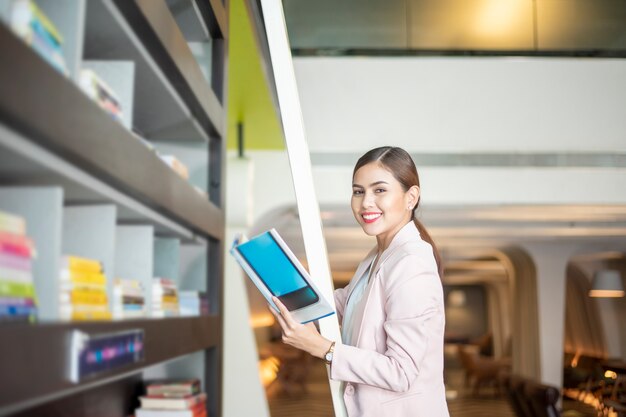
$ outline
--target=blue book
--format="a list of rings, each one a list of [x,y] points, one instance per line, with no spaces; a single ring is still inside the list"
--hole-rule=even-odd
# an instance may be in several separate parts
[[[245,242],[240,238],[236,239],[231,250],[232,254],[271,306],[278,312],[278,309],[272,300],[273,296],[277,297],[291,313],[295,320],[304,323],[320,319],[335,313],[332,307],[319,291],[311,279],[308,273],[275,229],[272,229]]]

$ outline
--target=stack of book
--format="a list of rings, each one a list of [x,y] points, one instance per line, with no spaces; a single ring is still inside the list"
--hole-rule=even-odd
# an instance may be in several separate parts
[[[120,319],[141,318],[146,316],[144,287],[138,280],[124,280],[119,278],[114,281],[113,290],[113,319]]]
[[[32,270],[32,261],[35,255],[35,247],[33,241],[26,236],[26,222],[22,217],[0,211],[0,322],[9,321],[34,321],[36,314],[36,301]]]
[[[179,315],[178,291],[175,282],[166,278],[154,278],[152,285],[152,317],[174,317]]]
[[[107,279],[103,272],[101,263],[94,260],[72,256],[64,256],[61,263],[60,282],[60,319],[65,320],[110,320],[112,316],[108,303],[107,288]]]
[[[196,316],[207,315],[209,314],[208,299],[206,293],[197,291],[179,291],[179,298],[180,316]]]
[[[79,79],[79,85],[83,92],[100,106],[104,110],[116,120],[120,122],[122,121],[122,108],[119,99],[113,90],[93,71],[89,69],[81,69]]]
[[[41,10],[33,0],[14,0],[11,7],[8,17],[9,24],[13,31],[43,58],[61,73],[67,76],[68,73],[62,50],[63,37],[55,26]]]
[[[147,395],[140,397],[141,404],[141,408],[135,410],[135,417],[206,417],[206,394],[200,391],[200,383],[198,379],[191,379],[189,380],[175,381],[152,383],[147,386]]]

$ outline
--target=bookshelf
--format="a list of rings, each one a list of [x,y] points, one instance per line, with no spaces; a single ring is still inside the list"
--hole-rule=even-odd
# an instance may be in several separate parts
[[[63,54],[68,76],[58,71],[16,35],[6,23],[13,0],[0,0],[0,49],[7,58],[0,63],[0,210],[16,214],[26,219],[28,234],[36,244],[38,255],[33,264],[33,278],[39,303],[38,323],[0,323],[0,416],[99,415],[131,415],[144,379],[159,377],[199,377],[207,393],[208,416],[221,416],[223,239],[224,230],[225,86],[228,2],[203,0],[34,0],[63,35]],[[62,255],[69,253],[95,259],[102,262],[110,293],[113,277],[131,277],[146,285],[146,306],[151,306],[149,286],[154,276],[168,276],[183,290],[207,291],[210,315],[195,317],[152,318],[98,322],[64,322],[59,319],[58,277]],[[71,336],[79,331],[92,337],[129,331],[143,334],[143,357],[139,362],[123,365],[74,382],[68,379]],[[116,121],[85,94],[78,85],[83,68],[94,70],[118,95],[124,116]],[[190,179],[184,179],[163,162],[157,153],[174,155],[190,168]]]

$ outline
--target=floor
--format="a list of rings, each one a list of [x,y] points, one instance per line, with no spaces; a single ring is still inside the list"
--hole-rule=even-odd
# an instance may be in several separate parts
[[[298,388],[289,393],[284,392],[276,383],[268,388],[268,397],[271,417],[334,417],[331,399],[327,381],[326,366],[320,361],[311,362],[305,390]],[[446,381],[451,398],[447,401],[451,417],[516,417],[505,398],[495,395],[493,388],[489,387],[482,388],[478,397],[472,396],[470,392],[463,387],[463,371],[459,369],[447,369],[446,374]],[[566,401],[563,406],[564,410],[570,410],[566,415],[572,417],[595,417],[596,415],[590,407],[571,401]]]

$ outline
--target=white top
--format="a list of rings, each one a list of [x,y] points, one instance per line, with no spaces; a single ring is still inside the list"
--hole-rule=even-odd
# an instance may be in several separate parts
[[[374,258],[368,269],[355,286],[347,302],[344,313],[344,317],[342,325],[342,342],[345,344],[354,346],[357,340],[353,340],[354,328],[353,321],[354,323],[354,313],[359,305],[363,300],[363,296],[365,293],[370,280],[370,276],[372,269],[377,257]]]

